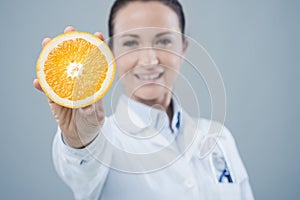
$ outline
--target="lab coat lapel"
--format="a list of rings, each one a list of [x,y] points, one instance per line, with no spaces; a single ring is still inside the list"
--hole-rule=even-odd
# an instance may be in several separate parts
[[[192,143],[193,143],[197,136],[197,129],[198,129],[197,125],[197,121],[196,119],[192,119],[185,111],[183,111],[182,118],[183,120],[180,131],[177,137],[177,141],[180,152],[184,153],[187,149],[187,148],[191,147]]]
[[[183,131],[178,136],[178,145],[181,152],[186,152],[186,157],[189,161],[193,155],[196,155],[198,158],[203,159],[209,155],[216,145],[218,141],[222,138],[224,139],[224,135],[222,134],[224,126],[221,124],[213,121],[207,122],[200,119],[196,119],[191,117],[185,112],[183,110]]]
[[[132,112],[129,107],[125,97],[121,96],[118,102],[115,114],[115,124],[124,132],[128,134],[132,134],[134,135],[144,133],[143,130],[147,127],[143,124],[136,121],[139,120],[139,116],[136,115],[136,113]],[[142,134],[141,137],[143,137]]]

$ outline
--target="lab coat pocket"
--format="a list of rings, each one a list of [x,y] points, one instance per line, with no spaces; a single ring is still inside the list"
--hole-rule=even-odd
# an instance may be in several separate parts
[[[216,187],[219,198],[217,199],[224,200],[229,200],[227,199],[234,200],[241,200],[240,185],[241,184],[235,183],[216,183],[215,186]]]

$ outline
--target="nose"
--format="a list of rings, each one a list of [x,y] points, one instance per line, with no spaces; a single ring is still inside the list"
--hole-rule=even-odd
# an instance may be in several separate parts
[[[151,66],[159,64],[159,60],[157,54],[157,52],[151,47],[147,47],[145,48],[140,50],[139,55],[139,57],[138,64],[142,66]]]

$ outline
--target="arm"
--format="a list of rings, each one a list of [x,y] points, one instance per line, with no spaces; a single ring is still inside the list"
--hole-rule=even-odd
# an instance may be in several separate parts
[[[96,156],[101,156],[100,154],[105,151],[106,146],[100,136],[96,138],[93,142],[86,147],[81,149],[76,149],[71,147],[64,143],[61,131],[59,127],[54,139],[52,152],[53,156],[53,160],[55,168],[58,174],[67,185],[72,189],[75,199],[98,199],[100,193],[105,182],[107,174],[108,174],[109,168],[103,165],[100,161],[96,159]]]
[[[101,100],[91,105],[84,108],[74,109],[64,107],[55,103],[49,99],[48,102],[52,113],[59,127],[53,143],[53,159],[55,167],[59,175],[72,190],[76,199],[96,199],[99,194],[104,183],[108,172],[108,169],[94,158],[103,153],[108,154],[107,151],[104,151],[105,147],[104,140],[101,140],[101,132],[105,119],[105,114],[102,101]],[[33,84],[35,88],[43,92],[41,87],[37,79],[33,79]],[[46,37],[42,42],[42,46],[45,46],[51,39]],[[65,32],[75,31],[74,27],[70,27],[65,28]],[[98,32],[94,35],[103,40],[103,35]]]
[[[241,189],[242,199],[247,200],[254,200],[254,198],[252,190],[249,182],[249,178],[246,178],[241,184]]]
[[[241,199],[246,200],[254,200],[254,198],[250,183],[248,174],[246,169],[244,165],[240,155],[234,138],[228,129],[225,126],[225,135],[228,139],[226,140],[228,141],[227,146],[230,147],[231,151],[229,152],[236,152],[231,155],[230,156],[233,163],[235,163],[234,170],[235,171],[240,183]]]

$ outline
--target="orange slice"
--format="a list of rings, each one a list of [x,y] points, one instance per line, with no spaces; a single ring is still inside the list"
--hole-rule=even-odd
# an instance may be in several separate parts
[[[87,106],[97,101],[103,97],[112,85],[116,69],[114,58],[108,46],[101,40],[95,36],[88,33],[75,31],[62,34],[54,38],[43,48],[37,61],[36,70],[38,80],[43,90],[51,100],[60,105],[71,108],[78,108]]]

